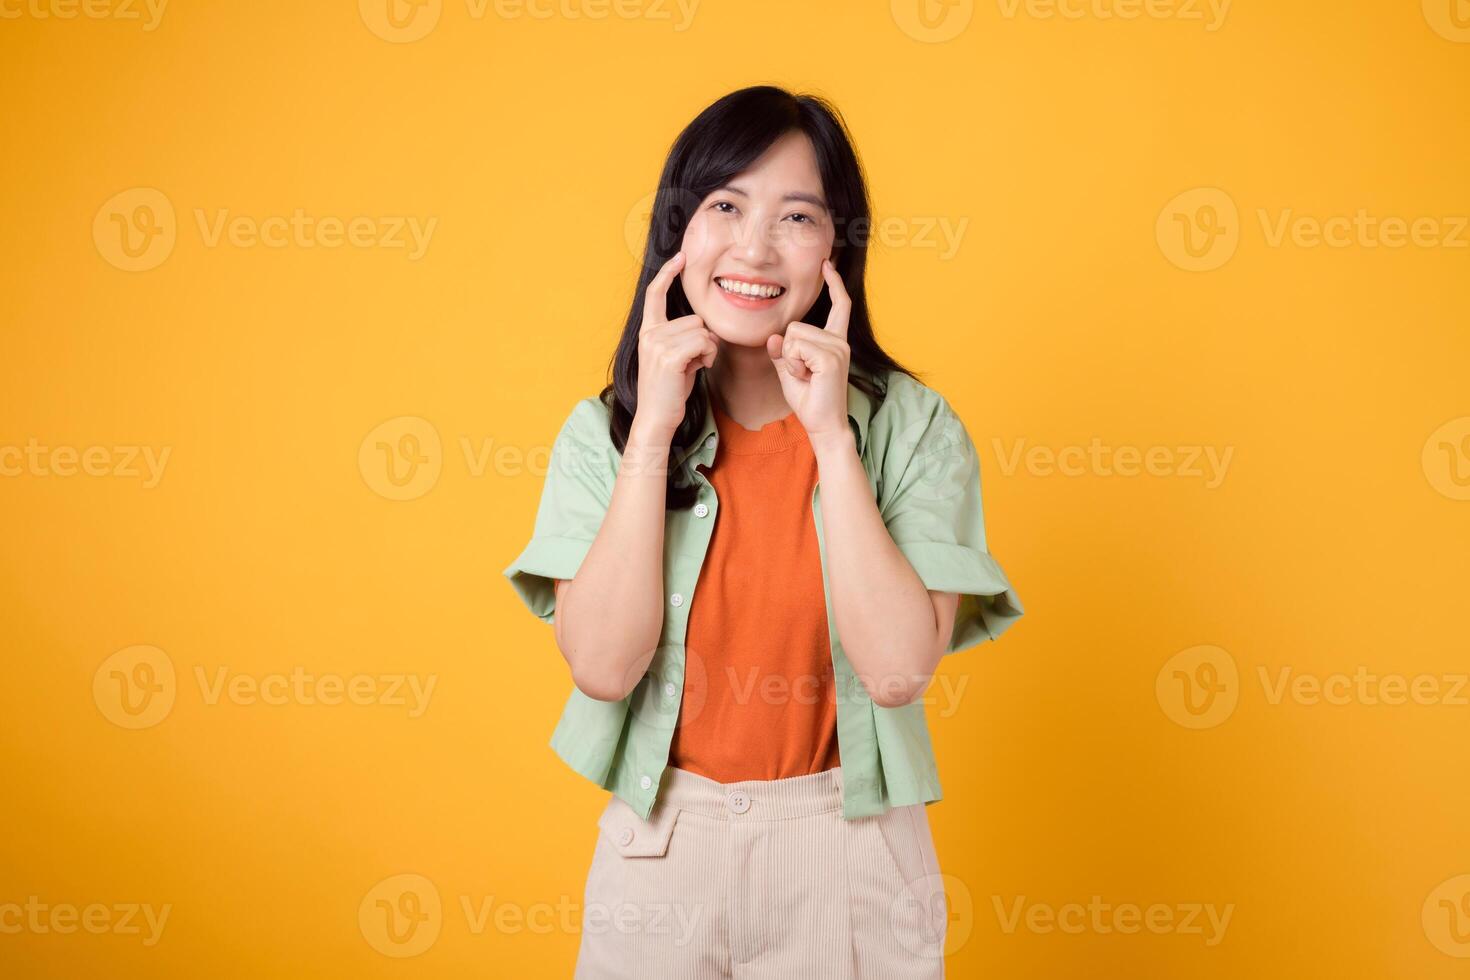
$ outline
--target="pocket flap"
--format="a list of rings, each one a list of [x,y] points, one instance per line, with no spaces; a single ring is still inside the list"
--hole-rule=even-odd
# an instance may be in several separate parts
[[[632,857],[650,857],[663,856],[667,850],[679,812],[677,807],[656,802],[648,820],[644,820],[628,803],[614,794],[597,821],[602,832],[621,855]]]

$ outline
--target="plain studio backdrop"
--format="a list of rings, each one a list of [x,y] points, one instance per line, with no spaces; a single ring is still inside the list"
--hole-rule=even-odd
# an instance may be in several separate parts
[[[575,400],[597,393],[630,300],[657,170],[680,127],[720,94],[762,81],[831,97],[850,125],[874,195],[869,290],[878,338],[952,402],[980,449],[989,544],[1024,598],[1027,616],[1001,640],[946,659],[926,696],[945,797],[929,811],[949,893],[951,977],[1462,977],[1470,950],[1465,594],[1470,583],[1470,333],[1464,296],[1470,260],[1470,17],[1463,2],[784,3],[714,0],[106,4],[7,0],[0,7],[0,175],[0,772],[0,974],[20,978],[568,976],[577,946],[582,888],[605,794],[557,761],[547,743],[571,682],[552,638],[499,575],[528,538],[552,440]]]

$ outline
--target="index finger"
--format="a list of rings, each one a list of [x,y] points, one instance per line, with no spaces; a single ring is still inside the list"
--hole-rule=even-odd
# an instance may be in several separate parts
[[[846,340],[848,325],[851,306],[851,299],[840,276],[837,272],[833,263],[829,259],[824,261],[822,269],[824,277],[828,285],[831,302],[831,307],[825,326],[826,332]]]
[[[682,250],[677,252],[664,263],[646,288],[644,301],[643,326],[667,322],[667,292],[682,263],[683,255]]]

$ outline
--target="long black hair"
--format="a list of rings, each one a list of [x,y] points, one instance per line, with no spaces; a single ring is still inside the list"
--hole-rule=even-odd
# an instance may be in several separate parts
[[[639,339],[646,288],[664,262],[678,251],[695,209],[710,193],[750,167],[777,140],[793,130],[805,133],[813,147],[826,199],[836,230],[832,261],[852,300],[847,339],[855,368],[849,380],[880,404],[886,393],[886,378],[891,371],[915,376],[883,350],[874,338],[866,297],[865,274],[871,217],[864,173],[838,109],[817,95],[795,95],[781,88],[762,85],[737,90],[708,105],[678,136],[666,159],[655,196],[638,282],[611,368],[612,380],[599,395],[611,411],[610,436],[619,453],[624,450],[637,405]],[[673,460],[700,433],[708,400],[697,378],[685,407],[685,416],[672,438],[666,509],[688,509],[698,496],[695,483],[680,484]],[[677,276],[668,289],[668,316],[671,320],[693,313]],[[803,322],[824,325],[832,303],[826,284]]]

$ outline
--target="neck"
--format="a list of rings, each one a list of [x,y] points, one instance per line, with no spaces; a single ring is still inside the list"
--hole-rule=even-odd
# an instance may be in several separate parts
[[[724,413],[747,429],[758,430],[767,423],[786,417],[793,411],[782,391],[776,368],[763,347],[747,347],[721,342],[719,352],[707,378],[711,391]]]

